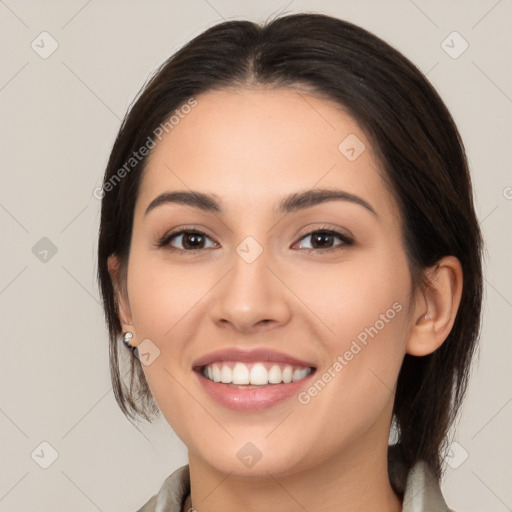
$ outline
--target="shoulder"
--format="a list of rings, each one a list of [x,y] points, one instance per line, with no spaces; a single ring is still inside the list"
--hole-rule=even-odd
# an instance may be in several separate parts
[[[186,465],[179,468],[170,475],[163,483],[157,494],[153,496],[140,508],[135,512],[181,512],[183,503],[190,492],[190,483],[189,466]]]
[[[154,512],[156,507],[156,495],[152,497],[151,496],[150,500],[145,503],[141,508],[136,511],[139,512]]]
[[[428,463],[423,460],[419,460],[411,467],[407,464],[400,443],[388,445],[388,467],[390,482],[396,494],[402,498],[403,504],[402,512],[455,512],[447,506],[440,487],[439,479]]]
[[[420,460],[411,468],[407,475],[406,486],[403,501],[403,512],[455,512],[449,509],[442,494],[438,480],[426,462]]]

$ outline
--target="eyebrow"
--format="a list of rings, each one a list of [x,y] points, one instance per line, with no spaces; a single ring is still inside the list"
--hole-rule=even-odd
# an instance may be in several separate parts
[[[283,214],[312,207],[328,201],[346,201],[363,207],[374,215],[378,216],[375,210],[367,201],[356,195],[337,189],[314,189],[291,194],[282,199],[277,208],[277,213]],[[187,205],[208,212],[222,214],[223,210],[221,204],[215,195],[194,191],[174,191],[164,193],[153,199],[145,211],[145,215],[159,206],[171,203]]]

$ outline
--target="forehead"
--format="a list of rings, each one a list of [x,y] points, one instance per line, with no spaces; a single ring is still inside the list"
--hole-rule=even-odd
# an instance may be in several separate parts
[[[187,112],[158,143],[149,156],[139,192],[138,208],[145,209],[154,197],[166,191],[190,189],[212,193],[233,206],[274,204],[278,199],[296,190],[315,188],[336,188],[371,199],[375,209],[393,208],[392,200],[381,177],[382,171],[367,137],[354,119],[338,105],[300,90],[288,89],[246,88],[210,91],[196,97],[197,104]]]

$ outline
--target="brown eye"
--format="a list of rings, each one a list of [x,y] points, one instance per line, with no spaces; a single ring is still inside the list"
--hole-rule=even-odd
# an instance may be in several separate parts
[[[311,238],[311,242],[309,243],[309,247],[299,247],[308,250],[317,250],[322,251],[331,250],[340,246],[353,245],[353,240],[340,232],[328,229],[321,229],[319,230],[313,231],[302,237],[301,240]],[[340,240],[340,242],[336,244],[336,239]]]
[[[193,233],[185,233],[181,235],[183,237],[182,240],[183,247],[186,249],[194,249],[203,248],[205,240],[203,234]]]
[[[188,230],[183,230],[166,235],[158,244],[159,247],[167,247],[171,250],[182,251],[191,251],[204,249],[206,241],[210,238],[206,234],[199,231]],[[175,243],[182,246],[175,247]],[[215,247],[216,243],[213,243],[213,247]]]

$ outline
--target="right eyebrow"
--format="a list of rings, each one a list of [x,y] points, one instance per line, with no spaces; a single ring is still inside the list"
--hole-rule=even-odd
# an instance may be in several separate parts
[[[222,209],[217,199],[212,195],[199,192],[179,191],[172,192],[167,192],[160,195],[153,199],[147,208],[144,215],[147,215],[150,211],[163,204],[172,203],[182,204],[198,208],[207,212],[218,213],[222,213]]]

